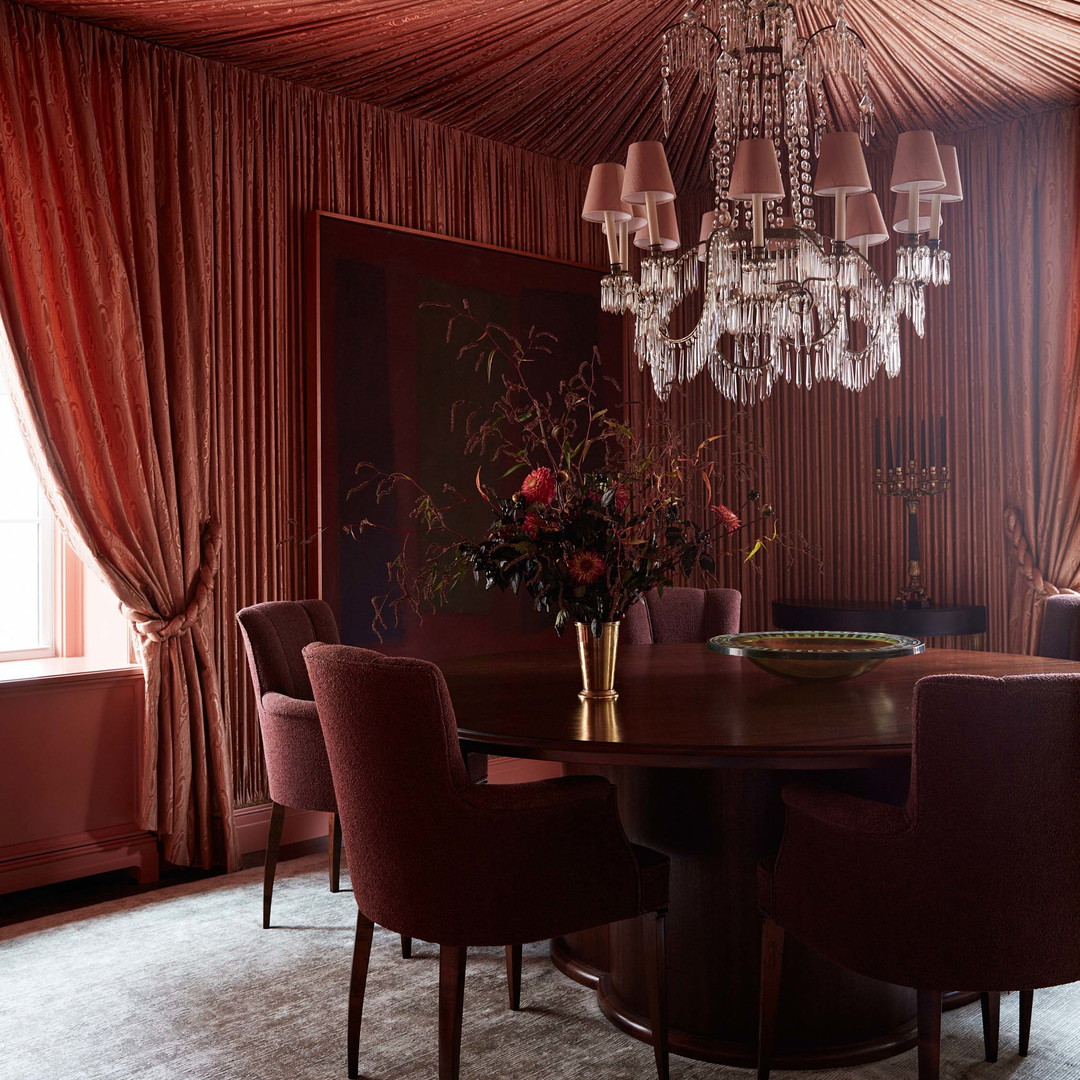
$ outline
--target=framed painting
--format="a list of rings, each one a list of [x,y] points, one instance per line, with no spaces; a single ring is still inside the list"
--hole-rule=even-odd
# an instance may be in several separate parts
[[[599,347],[603,372],[624,384],[622,320],[602,313],[599,304],[600,269],[322,212],[310,215],[307,225],[308,405],[308,474],[309,591],[325,597],[338,615],[343,641],[433,658],[556,645],[552,617],[532,610],[527,597],[488,592],[470,583],[459,584],[440,611],[417,618],[406,613],[382,632],[382,644],[373,629],[373,599],[389,593],[388,567],[408,535],[412,561],[422,557],[424,538],[410,514],[413,499],[403,490],[377,503],[370,487],[357,493],[357,466],[368,461],[383,471],[407,473],[434,494],[450,483],[461,492],[473,491],[479,458],[465,456],[462,415],[491,403],[501,390],[497,376],[456,355],[471,336],[465,325],[456,327],[448,340],[449,310],[467,304],[480,322],[493,322],[524,340],[531,328],[553,335],[550,354],[529,367],[530,385],[550,393]],[[479,501],[467,525],[479,536],[491,521]],[[356,537],[344,528],[363,519],[375,524]],[[501,472],[488,463],[484,476],[491,481]],[[622,394],[612,389],[606,405],[616,405]],[[514,480],[502,482],[510,495]]]

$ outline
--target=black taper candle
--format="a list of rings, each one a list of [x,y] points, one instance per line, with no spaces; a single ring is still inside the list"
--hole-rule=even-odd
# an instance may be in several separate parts
[[[904,462],[904,452],[902,422],[902,418],[898,417],[896,423],[896,441],[895,446],[896,462],[897,468],[903,468]]]
[[[887,417],[883,423],[885,443],[886,461],[887,470],[892,470],[894,466],[893,445],[892,435]]]
[[[881,446],[881,430],[880,419],[875,418],[874,425],[874,463],[875,469],[880,470],[882,465]]]
[[[945,420],[944,416],[939,416],[940,447],[940,465],[944,468],[947,464],[946,435]]]
[[[924,468],[928,465],[927,444],[927,436],[926,419],[922,418],[920,426],[920,465]]]
[[[906,460],[914,461],[916,452],[914,432],[914,419],[913,414],[909,414],[909,439],[907,449],[907,456]]]
[[[909,509],[907,516],[907,537],[908,557],[909,561],[916,562],[921,561],[921,554],[919,541],[918,520],[917,513],[913,510]]]

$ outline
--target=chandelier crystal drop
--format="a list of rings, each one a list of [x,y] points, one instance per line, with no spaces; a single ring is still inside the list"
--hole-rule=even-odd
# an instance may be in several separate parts
[[[702,0],[663,33],[660,55],[660,95],[664,137],[668,138],[677,86],[688,83],[711,98],[713,209],[704,214],[698,243],[681,251],[673,184],[662,142],[636,142],[629,147],[626,164],[594,165],[582,217],[604,226],[611,270],[601,282],[602,309],[633,316],[633,346],[641,367],[649,367],[657,396],[665,400],[674,384],[708,371],[721,395],[746,404],[762,399],[781,378],[806,387],[830,379],[852,390],[863,390],[881,368],[894,377],[901,367],[899,323],[902,316],[923,336],[926,286],[950,282],[949,255],[940,245],[941,204],[963,199],[955,147],[938,146],[931,131],[904,132],[899,138],[890,186],[897,194],[892,226],[899,236],[894,279],[885,284],[867,259],[868,247],[886,242],[890,233],[870,184],[862,148],[874,134],[874,106],[869,87],[866,45],[847,23],[841,1],[834,22],[802,38],[790,0]],[[859,131],[830,131],[829,95],[851,91]],[[701,315],[682,337],[672,330],[681,302],[698,293]],[[832,200],[832,236],[817,228],[814,195]],[[636,279],[630,269],[632,247],[642,251]]]

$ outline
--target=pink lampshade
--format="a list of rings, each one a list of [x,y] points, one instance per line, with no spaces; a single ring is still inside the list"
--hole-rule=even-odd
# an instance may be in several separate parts
[[[605,213],[611,213],[616,221],[628,220],[631,216],[624,207],[621,196],[624,172],[623,166],[616,163],[602,163],[592,167],[582,214],[583,219],[594,222],[605,222]]]
[[[674,201],[670,200],[657,206],[657,212],[662,250],[669,251],[678,250],[680,238]],[[634,234],[634,245],[647,251],[650,246],[649,231],[647,225]]]
[[[673,200],[676,194],[662,143],[655,141],[643,141],[631,144],[628,150],[626,167],[621,195],[623,201],[636,205],[645,204],[647,194],[652,194],[657,204],[661,204]]]
[[[929,131],[920,130],[901,133],[898,140],[890,185],[893,192],[906,192],[913,186],[922,193],[944,188],[946,182],[942,164],[933,133]]]
[[[820,196],[830,196],[868,192],[871,187],[860,138],[856,131],[826,132],[822,138],[815,182],[814,193]]]
[[[771,139],[749,138],[740,140],[737,145],[732,174],[728,189],[728,197],[746,202],[757,196],[767,199],[783,199],[784,191],[776,149]]]
[[[932,223],[932,206],[929,198],[920,200],[919,205],[917,230],[909,228],[908,209],[908,199],[906,194],[897,195],[894,206],[893,228],[896,232],[905,234],[930,231]],[[939,213],[937,218],[939,226],[942,220]]]
[[[705,211],[702,217],[699,233],[698,250],[698,257],[699,261],[705,261],[707,257],[708,242],[716,226],[717,213],[715,210]]]
[[[958,164],[957,153],[955,146],[939,145],[938,149],[946,180],[945,187],[931,192],[944,203],[959,202],[963,200],[963,192]]]
[[[701,224],[699,232],[699,244],[703,244],[708,241],[712,233],[716,227],[717,212],[714,210],[709,210],[704,213],[701,220]]]
[[[847,242],[856,247],[865,239],[867,246],[875,246],[887,241],[889,234],[877,197],[873,192],[865,192],[849,196],[847,203]]]

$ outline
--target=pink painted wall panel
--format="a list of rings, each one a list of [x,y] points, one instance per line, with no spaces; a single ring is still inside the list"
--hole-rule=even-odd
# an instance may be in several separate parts
[[[143,697],[142,673],[127,671],[66,676],[0,685],[0,858],[23,852],[28,845],[47,850],[49,841],[78,834],[112,832],[123,826],[134,826],[137,816],[136,769]]]

